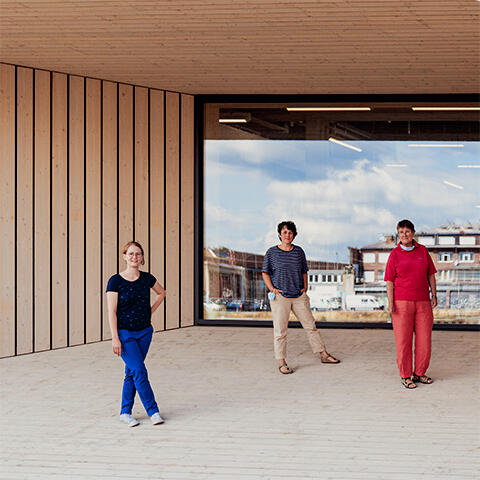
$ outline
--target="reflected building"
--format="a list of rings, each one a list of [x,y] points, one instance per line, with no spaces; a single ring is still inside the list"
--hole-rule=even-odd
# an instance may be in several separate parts
[[[480,224],[473,225],[469,223],[465,225],[447,224],[417,232],[414,239],[427,247],[437,270],[437,287],[439,306],[445,308],[461,308],[476,309],[480,308]],[[385,266],[391,251],[396,247],[398,240],[397,235],[386,235],[382,241],[356,248],[350,247],[350,262],[355,265],[356,281],[355,291],[375,294],[381,297],[386,296],[384,277]]]
[[[268,292],[262,278],[264,255],[233,250],[223,247],[218,248],[204,248],[204,302],[223,300],[238,299],[244,302],[266,300]],[[334,262],[307,260],[309,271],[309,290],[327,289],[334,296],[342,282],[342,275],[345,264]]]

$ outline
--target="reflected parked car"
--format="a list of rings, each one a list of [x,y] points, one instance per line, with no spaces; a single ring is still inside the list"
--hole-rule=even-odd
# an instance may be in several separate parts
[[[263,299],[260,300],[257,299],[253,300],[248,300],[244,302],[243,306],[243,310],[246,311],[268,311],[270,310],[270,306],[269,302]]]
[[[345,296],[345,309],[349,311],[368,311],[383,310],[384,306],[379,300],[372,295],[358,294],[349,294]]]
[[[206,312],[210,312],[225,311],[225,306],[221,302],[217,300],[218,301],[212,301],[204,302],[204,309]]]
[[[236,312],[245,310],[244,309],[244,302],[241,301],[241,300],[235,299],[237,300],[232,300],[228,302],[225,306],[227,311],[234,311]]]

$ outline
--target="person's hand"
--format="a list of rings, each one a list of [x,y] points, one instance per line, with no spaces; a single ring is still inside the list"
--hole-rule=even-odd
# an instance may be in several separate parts
[[[388,307],[388,311],[390,314],[394,313],[395,309],[393,302],[391,305],[389,302]]]
[[[437,298],[436,296],[432,296],[431,300],[431,304],[432,308],[435,308],[437,306],[438,302],[437,303]]]
[[[121,343],[118,337],[116,338],[112,338],[112,350],[115,355],[120,356],[121,354]]]
[[[279,289],[275,288],[273,288],[272,292],[276,294],[274,295],[278,295],[282,293],[283,293],[283,291]]]

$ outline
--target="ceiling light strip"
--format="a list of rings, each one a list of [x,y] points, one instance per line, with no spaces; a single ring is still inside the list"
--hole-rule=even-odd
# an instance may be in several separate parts
[[[444,180],[443,183],[452,187],[462,190],[464,189],[464,187],[448,181]]]
[[[461,168],[480,168],[480,164],[476,165],[459,165],[456,167]]]
[[[465,144],[408,144],[408,147],[427,148],[463,148]]]
[[[342,146],[353,150],[358,152],[362,152],[362,149],[338,140],[332,137],[331,136],[328,140],[333,143],[335,143]]]
[[[478,111],[480,110],[480,106],[444,106],[413,106],[411,107],[413,111]]]
[[[371,107],[337,107],[333,106],[335,107],[286,107],[287,111],[293,111],[291,112],[300,111],[371,111]]]
[[[219,123],[247,123],[247,120],[244,118],[220,118],[219,121]]]

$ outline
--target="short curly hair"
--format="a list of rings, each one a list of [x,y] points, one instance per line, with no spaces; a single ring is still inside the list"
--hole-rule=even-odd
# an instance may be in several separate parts
[[[397,231],[401,228],[407,228],[411,230],[413,232],[415,232],[415,228],[413,223],[409,220],[408,219],[404,219],[400,221],[399,221],[397,225]]]
[[[286,227],[287,227],[287,229],[293,232],[294,238],[297,236],[297,231],[295,223],[292,221],[283,221],[279,223],[277,227],[277,231],[279,235],[279,239],[280,238],[280,234],[283,228]]]

